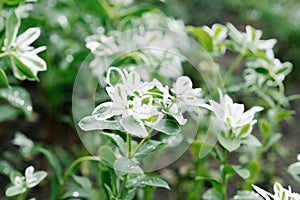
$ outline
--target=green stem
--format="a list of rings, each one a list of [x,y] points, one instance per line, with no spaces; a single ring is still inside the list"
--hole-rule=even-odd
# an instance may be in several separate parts
[[[243,51],[242,53],[240,53],[238,57],[237,57],[229,68],[225,75],[223,81],[224,79],[223,83],[225,86],[228,80],[231,76],[232,74],[239,65],[242,60],[244,56],[244,55]]]
[[[146,137],[142,139],[142,140],[136,147],[133,151],[130,158],[132,158],[139,149],[149,138],[150,137]]]
[[[223,180],[224,192],[224,200],[227,200],[228,197],[227,192],[227,185],[228,183],[226,175],[225,176]],[[225,153],[223,163],[225,167],[228,163],[229,153],[229,151],[225,149]]]
[[[128,132],[127,134],[127,145],[128,157],[130,160],[131,156],[131,149],[132,149],[131,145],[131,141],[132,139],[130,134]]]
[[[124,175],[124,177],[121,188],[119,196],[119,199],[122,200],[123,197],[125,192],[127,182],[128,176],[128,174]]]
[[[288,97],[288,99],[289,101],[300,100],[300,94],[294,94],[296,95],[292,95]]]

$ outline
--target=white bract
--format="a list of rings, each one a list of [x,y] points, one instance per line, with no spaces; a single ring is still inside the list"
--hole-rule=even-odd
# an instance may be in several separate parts
[[[92,113],[93,118],[102,123],[106,123],[114,121],[118,122],[126,132],[134,136],[143,138],[148,136],[146,125],[154,129],[160,129],[161,125],[160,122],[165,115],[174,118],[180,125],[184,125],[187,120],[183,117],[184,107],[189,106],[200,106],[200,94],[201,88],[193,89],[191,80],[187,77],[179,77],[172,90],[170,91],[168,86],[163,86],[159,81],[155,79],[150,82],[142,81],[139,74],[135,71],[127,71],[127,70],[114,67],[110,67],[107,74],[107,85],[106,90],[112,101],[102,103],[96,107]],[[90,117],[83,118],[79,124],[84,129],[82,125],[87,122],[89,124]]]
[[[43,171],[34,172],[34,167],[32,166],[30,166],[26,168],[25,172],[25,176],[15,176],[13,184],[14,185],[8,188],[7,187],[6,193],[5,191],[6,196],[13,196],[21,194],[25,192],[29,189],[34,187],[40,183],[47,175],[47,172]]]
[[[277,200],[300,200],[300,196],[298,193],[292,192],[291,187],[290,187],[287,189],[283,188],[283,186],[277,182],[276,181],[273,187],[274,193],[275,194],[272,194],[254,185],[252,185],[255,190],[266,200],[272,200],[270,199]]]
[[[297,155],[297,160],[300,161],[300,154]]]
[[[23,134],[19,132],[18,131],[15,135],[14,139],[12,141],[13,144],[18,146],[20,147],[20,151],[22,155],[26,157],[31,155],[31,153],[33,149],[34,145],[33,141],[28,138],[28,137]]]
[[[233,133],[234,137],[240,137],[238,138],[246,137],[251,133],[253,125],[258,121],[254,118],[255,113],[263,110],[263,108],[258,106],[254,106],[249,110],[245,111],[245,108],[243,104],[234,103],[232,99],[227,95],[223,95],[221,91],[219,92],[220,98],[220,103],[215,102],[214,100],[210,100],[210,108],[219,123],[219,124],[223,125],[224,130],[225,129],[226,133]]]
[[[20,25],[20,18],[15,12],[11,12],[7,21],[6,36],[2,50],[9,54],[13,72],[15,77],[21,80],[27,79],[34,80],[38,79],[36,74],[40,71],[45,71],[47,68],[46,62],[41,58],[37,54],[46,49],[46,47],[44,46],[37,48],[32,47],[31,44],[40,36],[41,32],[40,28],[34,27],[36,28],[30,28],[17,37],[17,35]]]
[[[220,24],[214,24],[210,29],[208,26],[205,26],[204,25],[203,30],[207,32],[211,38],[212,42],[212,53],[213,57],[223,56],[226,50],[226,46],[225,46],[224,42],[227,37],[228,33],[228,28]]]
[[[264,52],[269,50],[273,48],[277,41],[275,39],[261,40],[262,32],[261,30],[257,30],[252,27],[253,26],[247,25],[246,28],[246,32],[241,32],[235,28],[231,23],[227,24],[227,25],[229,29],[229,34],[234,42],[237,46],[237,47],[240,51],[244,51],[246,50],[254,54],[256,54],[260,52]]]

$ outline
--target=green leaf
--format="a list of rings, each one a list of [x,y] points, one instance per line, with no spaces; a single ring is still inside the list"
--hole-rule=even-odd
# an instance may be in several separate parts
[[[112,111],[112,102],[104,102],[106,103],[102,103],[95,108],[92,114],[93,115],[99,120],[105,120],[112,117],[114,115]]]
[[[216,179],[208,177],[200,176],[195,177],[196,180],[204,180],[210,183],[216,191],[221,193],[223,189],[223,183]]]
[[[79,124],[78,124],[81,129],[85,131],[102,130],[106,129],[113,130],[122,130],[120,123],[118,121],[106,120],[97,120],[95,116],[87,116],[80,120]]]
[[[49,163],[52,167],[53,168],[60,183],[62,183],[62,168],[60,163],[55,155],[49,150],[42,147],[39,147],[39,145],[36,149],[37,152],[39,152],[44,155],[47,159]]]
[[[250,133],[252,126],[250,123],[248,124],[247,124],[243,126],[238,134],[238,137],[241,138]]]
[[[12,187],[10,187],[5,191],[5,195],[8,197],[10,197],[18,195],[23,193],[26,192],[26,188],[24,187],[10,186]]]
[[[252,134],[248,135],[246,138],[242,138],[242,139],[241,143],[247,145],[255,146],[260,147],[262,145],[261,142],[253,135]]]
[[[119,149],[122,154],[123,152],[123,155],[127,155],[126,143],[124,141],[119,135],[112,133],[102,132],[102,134],[108,137]]]
[[[204,49],[210,52],[214,51],[213,50],[213,41],[210,35],[204,30],[202,29],[204,28],[198,27],[199,28],[193,27],[189,27],[187,28],[188,32],[189,32],[195,35],[200,42]]]
[[[140,5],[138,6],[134,6],[127,9],[125,9],[118,13],[114,13],[117,15],[113,17],[115,18],[113,19],[120,19],[125,18],[129,16],[131,17],[136,16],[141,16],[143,13],[152,11],[156,9],[156,7],[149,5]]]
[[[8,176],[14,171],[16,170],[7,162],[8,161],[2,160],[0,162],[0,174],[2,174],[6,176]]]
[[[271,128],[269,124],[266,119],[263,118],[259,120],[259,127],[261,134],[265,137],[267,137],[270,133]]]
[[[8,105],[0,105],[0,122],[7,121],[7,120],[11,120],[15,119],[18,115],[18,111],[14,108]]]
[[[226,138],[226,137],[222,131],[218,136],[218,139],[221,145],[230,152],[237,150],[240,147],[241,143],[241,139],[237,138],[239,137]]]
[[[145,185],[149,186],[158,187],[164,188],[170,190],[170,188],[167,182],[162,179],[158,177],[146,177],[139,179],[138,183],[142,184],[140,185]]]
[[[114,153],[110,147],[108,146],[102,146],[101,148],[100,146],[99,152],[99,156],[100,156],[102,161],[107,165],[111,167],[114,166],[115,160],[116,162],[116,157]]]
[[[195,153],[195,154],[199,156],[199,158],[203,158],[209,154],[212,150],[214,146],[214,145],[204,141],[193,141],[191,145],[191,147]]]
[[[23,111],[23,112],[26,116],[30,116],[32,113],[32,104],[30,96],[28,92],[24,89],[20,87],[14,87],[16,86],[9,88],[4,88],[0,89],[0,98],[7,100],[11,105]]]
[[[96,193],[91,189],[81,188],[70,188],[72,189],[68,189],[63,195],[62,198],[65,199],[77,199],[81,198],[94,199],[98,199],[98,197]]]
[[[274,134],[268,138],[268,139],[264,145],[263,143],[263,148],[264,152],[268,151],[271,147],[281,139],[282,135],[283,134],[277,133]]]
[[[83,188],[87,189],[91,189],[92,188],[92,184],[90,180],[86,177],[74,175],[72,175],[72,177],[75,181],[77,184]]]
[[[0,70],[0,81],[7,87],[9,87],[10,86],[8,80],[8,79],[5,73],[1,67]]]
[[[19,18],[14,11],[14,10],[11,9],[8,15],[8,17],[6,23],[6,37],[5,35],[6,40],[5,45],[6,47],[10,47],[12,42],[15,40],[20,26],[20,20]]]
[[[275,117],[275,120],[279,122],[287,118],[287,117],[291,117],[290,116],[295,114],[295,111],[293,110],[282,110],[284,111],[280,111]]]
[[[134,174],[142,174],[143,172],[143,171],[138,164],[134,161],[125,157],[121,157],[116,160],[114,164],[114,169],[121,174],[129,174],[133,173]]]
[[[14,63],[17,69],[24,75],[25,75],[28,80],[39,80],[38,78],[31,69],[30,66],[28,66],[22,62],[19,58],[13,55],[11,56],[12,60]]]
[[[228,164],[222,167],[221,168],[221,174],[223,179],[227,179],[227,180],[231,178],[234,174],[238,174],[241,178],[246,179],[250,177],[250,173],[248,169],[242,168],[240,167],[242,166],[236,165],[230,165]]]
[[[177,133],[181,131],[181,129],[179,125],[173,120],[166,119],[162,119],[154,126],[153,126],[149,124],[146,125],[160,132],[162,132],[168,135],[172,135]]]

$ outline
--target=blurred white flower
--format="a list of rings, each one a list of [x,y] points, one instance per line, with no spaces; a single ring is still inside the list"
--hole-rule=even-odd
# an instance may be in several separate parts
[[[7,188],[5,193],[7,197],[15,196],[21,194],[25,192],[29,189],[34,187],[40,183],[47,175],[47,172],[43,171],[34,172],[34,167],[32,166],[30,166],[26,168],[25,172],[25,176],[15,176],[13,184],[14,185],[8,188]]]
[[[44,46],[37,48],[30,46],[36,39],[40,36],[41,32],[40,28],[28,28],[25,32],[18,36],[16,34],[18,30],[17,26],[15,33],[9,41],[7,38],[4,41],[4,45],[2,50],[9,53],[13,72],[15,77],[21,80],[27,79],[32,80],[37,79],[37,73],[40,71],[45,71],[47,68],[46,62],[41,58],[37,54],[46,49],[46,47]]]
[[[251,133],[253,125],[258,121],[254,118],[255,113],[263,110],[263,108],[258,106],[255,106],[250,109],[251,110],[245,111],[245,108],[243,104],[233,103],[233,101],[227,94],[223,95],[221,91],[219,91],[220,99],[220,103],[215,102],[214,100],[210,100],[210,108],[216,118],[221,125],[223,125],[226,130],[226,132],[232,131],[235,137],[246,137]]]
[[[12,141],[13,144],[19,146],[20,148],[20,153],[25,157],[26,157],[30,156],[33,149],[34,145],[33,141],[28,138],[28,137],[23,134],[19,132],[18,131],[15,135],[14,139]]]
[[[257,30],[251,26],[249,25],[246,26],[246,32],[241,32],[234,27],[231,23],[228,23],[227,26],[229,29],[229,34],[234,42],[237,44],[240,50],[247,50],[250,52],[255,54],[259,52],[259,51],[263,51],[264,52],[273,48],[277,41],[275,39],[261,40],[262,32],[261,30]]]
[[[287,189],[283,188],[283,186],[277,182],[276,181],[273,187],[274,193],[275,194],[272,194],[254,185],[252,185],[255,190],[266,200],[272,200],[270,199],[277,200],[300,200],[300,196],[298,193],[292,192],[291,187],[290,187]]]

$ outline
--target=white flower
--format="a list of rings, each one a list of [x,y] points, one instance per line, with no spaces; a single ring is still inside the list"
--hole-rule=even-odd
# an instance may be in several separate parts
[[[245,112],[245,109],[243,104],[233,103],[233,101],[227,94],[223,95],[221,91],[219,91],[220,99],[220,103],[218,103],[212,100],[209,101],[211,106],[210,108],[219,122],[220,124],[224,124],[225,126],[226,131],[232,131],[236,137],[245,137],[249,135],[252,130],[253,125],[258,121],[254,118],[254,114],[259,111],[263,110],[263,108],[258,106],[254,106],[249,110]]]
[[[41,58],[37,54],[46,49],[46,47],[44,46],[35,49],[34,47],[30,46],[40,35],[41,31],[40,28],[28,28],[25,32],[18,36],[17,37],[15,33],[12,37],[10,41],[5,38],[4,45],[2,50],[9,53],[13,72],[15,77],[21,80],[27,79],[32,80],[37,79],[37,73],[40,71],[45,71],[47,68],[46,62]],[[16,34],[19,28],[17,27],[15,32]]]
[[[297,160],[300,161],[300,154],[297,155]]]
[[[42,171],[34,172],[34,167],[32,166],[30,166],[26,168],[25,172],[25,176],[16,176],[14,179],[13,186],[7,188],[6,193],[5,191],[6,196],[13,196],[24,193],[25,192],[30,188],[32,188],[39,184],[47,175],[47,172]]]
[[[252,27],[253,26],[247,25],[246,28],[246,32],[241,32],[236,29],[233,25],[229,23],[227,26],[230,29],[229,34],[234,42],[239,46],[241,50],[245,49],[255,54],[259,52],[260,51],[267,51],[273,48],[277,41],[275,39],[261,40],[262,32],[261,30],[257,30]]]
[[[22,155],[26,157],[30,155],[32,150],[33,150],[34,145],[33,141],[28,138],[28,137],[23,134],[19,132],[18,131],[15,135],[14,139],[12,141],[13,144],[18,146],[20,147],[20,151],[22,154]]]
[[[277,182],[276,181],[273,187],[274,193],[275,194],[272,194],[254,185],[252,185],[255,190],[266,200],[272,200],[270,199],[277,200],[300,200],[300,195],[297,193],[292,192],[291,187],[290,187],[287,189],[283,188],[283,186]]]

